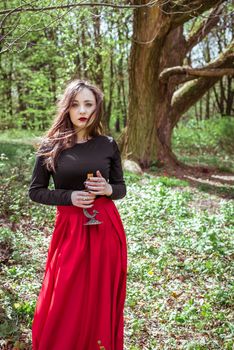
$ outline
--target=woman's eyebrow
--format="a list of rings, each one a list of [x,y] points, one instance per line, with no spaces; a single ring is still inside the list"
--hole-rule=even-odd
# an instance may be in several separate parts
[[[91,100],[90,100],[86,100],[83,102],[95,102]],[[78,100],[74,100],[76,102],[80,102]]]

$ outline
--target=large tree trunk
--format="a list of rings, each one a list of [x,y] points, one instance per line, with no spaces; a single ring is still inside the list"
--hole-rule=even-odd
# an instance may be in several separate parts
[[[127,130],[125,134],[123,151],[124,155],[138,162],[142,167],[149,167],[151,163],[156,161],[160,164],[175,165],[182,165],[176,158],[171,149],[171,138],[173,129],[182,115],[186,111],[206,93],[221,77],[216,75],[207,77],[207,72],[193,72],[198,75],[204,74],[204,77],[189,77],[184,74],[182,78],[178,73],[170,73],[166,80],[161,76],[169,67],[182,66],[187,53],[198,41],[198,37],[203,37],[208,33],[200,28],[189,41],[185,41],[182,23],[189,19],[189,13],[175,16],[161,10],[156,5],[150,8],[138,9],[134,11],[133,38],[130,58],[129,77],[129,106]],[[221,67],[219,68],[229,67],[231,60],[225,60],[225,54],[222,60],[213,63],[212,68]],[[201,0],[200,13],[219,2],[217,1],[208,1],[203,5]],[[216,23],[212,17],[205,25],[211,29]],[[175,94],[176,87],[187,81],[182,88]],[[213,11],[219,12],[221,8],[217,8]],[[199,1],[190,1],[194,5]]]
[[[136,160],[143,167],[147,167],[156,160],[161,164],[168,163],[179,164],[171,149],[171,138],[174,125],[171,116],[171,100],[175,87],[176,81],[172,78],[167,85],[163,83],[159,80],[159,76],[164,68],[182,64],[186,48],[182,26],[170,31],[170,25],[169,16],[165,16],[158,8],[155,8],[151,18],[145,15],[145,21],[152,24],[151,30],[148,30],[148,36],[146,36],[145,23],[137,27],[137,16],[134,22],[136,37],[133,43],[131,54],[130,79],[130,83],[129,120],[124,151],[127,155]],[[141,44],[135,41],[149,41],[156,36],[153,42],[146,44]]]
[[[158,141],[155,136],[156,132],[156,128],[155,117],[160,120],[160,115],[164,112],[165,106],[160,109],[160,102],[165,102],[163,95],[162,86],[160,86],[158,78],[160,70],[161,52],[161,48],[164,45],[165,39],[170,27],[169,17],[163,14],[157,6],[151,9],[147,9],[135,11],[133,26],[133,39],[130,57],[129,80],[129,107],[127,131],[124,148],[124,153],[137,161],[143,166],[149,165],[150,161],[157,157]]]

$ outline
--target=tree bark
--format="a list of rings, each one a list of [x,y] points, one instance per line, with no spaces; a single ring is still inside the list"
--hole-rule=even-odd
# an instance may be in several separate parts
[[[171,150],[171,138],[173,129],[181,116],[185,112],[205,94],[221,77],[214,76],[194,78],[175,91],[178,84],[182,82],[177,75],[169,76],[167,82],[160,80],[160,75],[164,74],[166,69],[177,66],[182,66],[187,52],[188,45],[183,34],[183,23],[190,19],[191,15],[196,16],[201,13],[216,5],[219,1],[197,1],[180,1],[181,5],[190,7],[190,13],[174,14],[169,2],[162,6],[162,10],[156,6],[134,10],[133,33],[129,70],[129,107],[127,129],[125,133],[123,151],[124,156],[136,161],[143,167],[147,169],[155,159],[159,165],[182,166]],[[210,71],[214,68],[232,68],[233,58],[228,51],[216,60],[205,67]],[[184,73],[182,79],[187,78]],[[194,10],[196,4],[197,11]],[[173,7],[175,11],[179,9]]]
[[[158,77],[160,71],[161,61],[161,49],[166,39],[167,34],[170,28],[170,17],[162,13],[158,7],[153,7],[141,10],[135,10],[133,25],[133,41],[130,56],[129,79],[129,108],[127,130],[124,148],[124,153],[128,156],[139,162],[143,166],[149,165],[150,161],[157,157],[157,151],[158,143],[155,135],[156,131],[155,116],[156,112],[158,119],[163,112],[159,107],[161,102],[165,101],[163,97],[164,93],[162,84],[159,82]],[[144,147],[141,146],[144,142]]]

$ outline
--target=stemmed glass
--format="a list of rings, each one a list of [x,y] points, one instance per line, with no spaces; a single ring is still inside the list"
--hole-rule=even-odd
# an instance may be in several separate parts
[[[83,208],[83,212],[86,217],[90,219],[89,221],[84,224],[85,225],[91,225],[100,224],[103,222],[101,222],[95,218],[97,213],[100,213],[95,209],[93,210],[93,214],[90,214],[86,208]],[[93,177],[93,173],[88,173],[87,175],[87,179],[88,181],[90,177]],[[84,191],[90,192],[86,189]]]

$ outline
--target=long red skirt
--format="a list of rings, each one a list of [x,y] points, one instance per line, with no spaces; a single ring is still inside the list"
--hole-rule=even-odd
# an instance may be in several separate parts
[[[99,212],[95,217],[103,223],[96,225],[84,226],[88,219],[84,216],[82,208],[71,206],[57,206],[55,225],[48,253],[42,287],[37,302],[32,327],[32,334],[33,350],[124,350],[124,306],[126,294],[127,266],[127,247],[125,231],[118,211],[113,201],[107,197],[103,196],[96,199],[93,207],[88,209],[91,214],[94,208]]]

